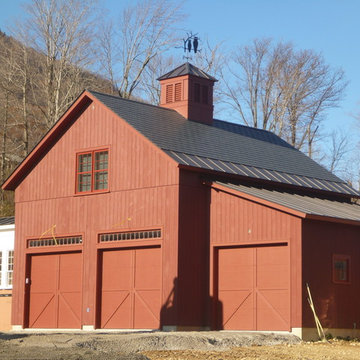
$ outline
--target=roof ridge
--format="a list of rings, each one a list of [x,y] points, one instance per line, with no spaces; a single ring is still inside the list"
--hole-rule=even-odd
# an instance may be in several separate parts
[[[98,91],[88,89],[86,90],[93,94],[97,94],[114,98],[114,99],[122,101],[131,102],[139,104],[157,108],[163,110],[167,110],[172,112],[176,112],[174,109],[166,108],[159,105],[155,105],[150,103],[144,102],[137,100],[135,100],[123,98],[119,96],[114,95],[100,92]]]
[[[245,128],[247,128],[261,132],[264,132],[269,133],[269,134],[278,136],[279,138],[286,142],[284,139],[283,139],[278,135],[274,133],[269,130],[260,128],[258,128],[251,126],[238,123],[233,123],[233,122],[214,118],[213,120],[216,121],[226,123],[233,125],[238,126]]]

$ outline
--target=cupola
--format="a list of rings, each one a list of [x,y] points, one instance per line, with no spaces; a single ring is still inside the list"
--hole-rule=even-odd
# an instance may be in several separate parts
[[[217,80],[203,71],[188,62],[158,78],[161,86],[161,93],[160,106],[176,110],[178,112],[187,119],[211,125],[213,121],[213,88],[214,84]]]

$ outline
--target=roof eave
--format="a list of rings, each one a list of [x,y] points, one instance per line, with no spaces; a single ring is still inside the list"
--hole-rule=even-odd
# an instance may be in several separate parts
[[[313,214],[306,214],[305,219],[319,221],[323,221],[337,223],[351,225],[360,226],[360,220],[355,220],[338,218],[334,217],[325,216]]]

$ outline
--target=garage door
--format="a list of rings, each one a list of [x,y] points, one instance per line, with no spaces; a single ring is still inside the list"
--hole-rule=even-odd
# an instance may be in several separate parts
[[[161,251],[160,247],[153,248],[129,249],[103,251],[102,256],[101,306],[101,328],[122,328],[128,329],[132,328],[151,329],[158,329],[160,324],[162,270],[161,272]]]
[[[289,257],[288,246],[262,246],[260,247],[246,247],[218,249],[218,310],[218,327],[231,330],[283,330],[290,331],[290,326]]]
[[[81,328],[82,263],[81,253],[60,253],[58,254],[35,255],[31,256],[30,271],[29,304],[29,317],[28,326],[31,328]]]

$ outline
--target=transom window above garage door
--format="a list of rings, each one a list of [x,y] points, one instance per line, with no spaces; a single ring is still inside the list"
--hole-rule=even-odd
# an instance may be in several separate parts
[[[34,239],[28,240],[27,245],[28,248],[40,247],[57,246],[74,245],[78,245],[82,244],[82,237],[80,236],[74,236],[70,237],[57,237],[38,239]]]
[[[134,231],[130,232],[120,232],[114,233],[100,234],[99,237],[99,242],[120,241],[127,240],[131,240],[152,239],[161,238],[162,234],[160,229],[155,229],[153,230]]]
[[[77,154],[76,186],[76,193],[86,193],[106,191],[108,188],[108,149],[103,149],[101,150],[96,150]]]

